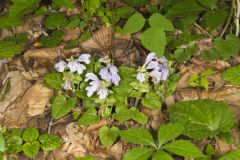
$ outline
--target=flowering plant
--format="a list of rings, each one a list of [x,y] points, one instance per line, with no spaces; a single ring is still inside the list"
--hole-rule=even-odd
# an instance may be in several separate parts
[[[87,125],[95,123],[102,118],[112,118],[121,122],[128,120],[133,120],[139,123],[145,124],[148,120],[148,117],[140,111],[139,105],[152,109],[161,110],[161,102],[168,94],[162,94],[166,92],[169,85],[168,81],[173,79],[175,84],[176,78],[174,80],[170,74],[172,73],[171,64],[165,57],[158,58],[155,53],[152,52],[147,56],[144,64],[136,69],[134,68],[124,66],[116,67],[109,57],[105,57],[97,59],[88,54],[84,54],[64,60],[60,60],[55,66],[57,73],[51,73],[45,77],[45,81],[48,86],[51,86],[59,91],[57,96],[53,100],[52,108],[53,118],[59,119],[69,113],[77,105],[81,105],[83,110],[87,110],[82,113],[78,111],[74,111],[74,119],[77,120],[79,125]],[[172,88],[174,91],[174,86]]]

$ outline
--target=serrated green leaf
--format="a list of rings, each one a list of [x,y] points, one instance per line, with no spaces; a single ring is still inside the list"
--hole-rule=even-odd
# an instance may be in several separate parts
[[[224,132],[226,133],[220,133],[220,140],[228,144],[232,144],[236,143],[236,141],[235,137],[228,132]]]
[[[22,24],[23,23],[21,18],[22,18],[23,15],[32,11],[36,8],[37,8],[40,1],[41,0],[11,0],[13,4],[10,7],[7,15],[5,15],[2,17],[0,17],[0,28],[11,28],[16,27]]]
[[[77,123],[80,125],[90,125],[95,123],[99,121],[100,119],[100,118],[97,114],[97,112],[95,108],[90,108],[84,113],[83,114],[80,118]]]
[[[28,142],[23,145],[23,151],[25,155],[31,158],[33,158],[37,155],[40,148],[40,143],[37,141],[33,141],[35,142]]]
[[[195,1],[186,1],[184,2],[179,2],[172,6],[174,7],[170,8],[166,14],[166,16],[188,16],[190,14],[194,14],[199,13],[204,10],[206,9],[204,8]]]
[[[64,31],[60,30],[56,30],[58,31],[53,32],[51,36],[42,36],[40,39],[40,43],[42,43],[42,45],[48,48],[52,48],[57,46],[61,41],[61,40],[64,35]]]
[[[149,148],[135,148],[128,150],[124,155],[123,160],[146,160],[152,155],[153,151],[153,149]]]
[[[234,85],[240,85],[240,66],[233,66],[235,67],[231,67],[224,71],[222,75],[223,79],[228,82]]]
[[[231,151],[225,155],[218,159],[219,160],[239,160],[240,154],[240,150],[235,150],[237,151]]]
[[[210,144],[207,144],[206,148],[205,149],[205,153],[210,156],[215,155],[215,151],[216,152],[214,147]]]
[[[211,49],[204,51],[201,53],[201,57],[203,60],[214,61],[218,59],[220,59],[220,54],[215,48],[211,48]]]
[[[23,136],[22,137],[24,141],[28,142],[32,142],[38,139],[39,135],[39,131],[35,128],[29,128],[25,129],[25,131],[23,132]]]
[[[66,25],[67,25],[68,21],[67,20],[64,16],[63,14],[59,13],[55,13],[51,15],[47,17],[48,18],[44,21],[44,25],[49,29],[54,29],[62,27]]]
[[[127,21],[122,30],[122,33],[125,34],[131,34],[139,31],[144,27],[145,23],[145,18],[140,14],[142,13],[136,13],[132,15]]]
[[[161,150],[160,150],[156,152],[153,156],[152,160],[173,160],[173,158],[167,153]]]
[[[216,10],[207,14],[205,20],[206,23],[208,28],[211,30],[215,29],[219,26],[223,24],[224,24],[225,20],[226,21],[228,14],[229,13],[225,10],[220,9]]]
[[[216,7],[219,0],[197,0],[198,2],[204,6],[209,9],[214,9]]]
[[[166,150],[174,154],[188,158],[192,158],[203,157],[203,155],[194,144],[189,141],[185,140],[178,140],[174,141],[170,143],[165,145],[162,149]]]
[[[160,98],[156,93],[152,92],[148,92],[144,98],[142,100],[142,104],[146,107],[152,109],[157,110],[161,109],[161,102]]]
[[[18,153],[22,151],[22,145],[23,141],[21,137],[14,135],[6,139],[5,145],[6,153],[10,153],[8,154],[14,153]]]
[[[180,78],[180,74],[179,73],[173,74],[169,77],[169,78],[166,84],[165,90],[166,88],[165,93],[165,97],[172,95],[175,91],[177,86],[177,84]]]
[[[175,50],[174,52],[174,56],[176,60],[180,62],[184,62],[190,60],[192,56],[196,53],[197,49],[194,45],[193,47],[185,48],[187,49],[180,48]]]
[[[8,41],[1,41],[0,39],[0,58],[11,58],[18,54],[20,54],[23,48],[21,45],[14,43],[16,42]]]
[[[58,119],[68,114],[71,110],[76,104],[77,103],[75,99],[73,98],[68,98],[63,95],[59,95],[55,97],[53,101],[52,108],[52,115],[54,119]]]
[[[160,28],[165,31],[174,31],[174,27],[171,21],[169,20],[165,17],[159,13],[156,13],[152,14],[150,18],[148,20],[151,27],[155,27]]]
[[[143,33],[141,38],[141,42],[144,47],[151,51],[156,53],[158,57],[161,57],[164,53],[165,48],[166,44],[166,36],[164,31],[160,28],[151,28],[153,27],[146,29]]]
[[[68,8],[73,9],[74,8],[73,1],[71,0],[52,0],[52,5],[57,8],[65,7]]]
[[[212,137],[222,132],[227,132],[231,129],[232,129],[235,123],[234,113],[230,107],[222,102],[206,100],[196,100],[192,101],[187,101],[175,103],[176,104],[171,105],[169,110],[170,114],[170,121],[184,124],[186,125],[185,130],[183,133],[185,135],[195,139],[202,139],[206,137]]]
[[[105,147],[109,147],[113,145],[117,138],[119,133],[119,129],[118,128],[113,126],[114,127],[109,128],[106,126],[104,126],[100,128],[99,133],[99,137],[101,142]]]
[[[160,146],[176,138],[182,134],[185,128],[182,124],[174,123],[176,124],[172,123],[167,123],[169,124],[165,124],[161,125],[159,130],[158,131],[158,138],[159,144]]]
[[[45,74],[44,80],[47,86],[55,89],[61,89],[63,81],[63,75],[60,73],[50,73],[46,75]]]
[[[60,148],[61,142],[61,138],[58,136],[50,134],[43,134],[39,136],[39,140],[41,144],[41,148],[45,151],[50,151],[58,148],[59,146]]]
[[[120,17],[125,19],[129,17],[130,15],[131,17],[131,15],[134,11],[134,9],[132,7],[124,6],[123,7],[117,8],[116,13],[116,15]]]
[[[120,135],[122,139],[131,143],[137,144],[141,144],[155,146],[152,135],[145,129],[139,128],[131,128],[129,129],[124,131],[120,131]]]

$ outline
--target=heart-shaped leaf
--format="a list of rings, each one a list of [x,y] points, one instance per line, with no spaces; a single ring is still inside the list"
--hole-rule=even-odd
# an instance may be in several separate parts
[[[141,13],[134,13],[128,20],[124,26],[122,30],[122,33],[125,34],[129,34],[137,32],[141,30],[145,24],[145,19],[142,15]]]
[[[104,146],[109,147],[115,142],[118,136],[119,130],[117,127],[113,127],[109,128],[106,126],[104,126],[100,128],[99,133],[99,137],[101,142]]]
[[[28,142],[23,145],[23,150],[24,154],[31,158],[33,158],[37,155],[40,148],[40,143],[37,141],[33,141],[35,142]]]

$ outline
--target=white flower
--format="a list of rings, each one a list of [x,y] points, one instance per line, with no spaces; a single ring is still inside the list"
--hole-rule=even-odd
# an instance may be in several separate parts
[[[119,85],[119,83],[121,79],[119,75],[118,76],[118,71],[117,67],[111,64],[108,64],[107,67],[102,68],[99,73],[99,74],[101,78],[102,79],[109,82],[113,83],[115,85]]]
[[[139,82],[142,83],[145,81],[145,74],[141,72],[138,72],[136,77]]]
[[[157,53],[152,52],[151,53],[150,52],[146,58],[144,65],[146,65],[151,61],[157,59],[156,54]]]
[[[76,72],[77,70],[78,74],[82,74],[83,72],[86,68],[83,64],[79,63],[76,61],[72,61],[68,62],[67,66],[70,70],[70,71],[74,73],[75,72]]]
[[[67,79],[64,84],[63,88],[66,90],[72,90],[71,83],[72,82],[68,79]]]
[[[65,68],[67,67],[67,63],[64,61],[63,60],[59,61],[59,62],[54,65],[56,66],[54,66],[57,71],[60,72],[64,72]]]
[[[91,85],[87,87],[86,86],[87,96],[90,97],[96,92],[97,92],[97,94],[101,100],[106,98],[108,95],[108,89],[104,87],[103,88],[101,82],[98,78],[94,73],[88,73],[87,72],[85,81],[89,81],[89,80],[92,82],[88,83]]]
[[[161,72],[157,70],[154,70],[150,72],[149,75],[151,78],[152,76],[152,81],[156,84],[160,82],[161,79],[162,81],[162,72]]]
[[[107,88],[103,88],[101,89],[97,92],[97,96],[98,95],[100,100],[105,99],[108,95],[108,89]]]
[[[79,63],[80,62],[83,62],[87,64],[91,63],[90,62],[90,59],[91,55],[89,54],[81,54],[78,58]]]

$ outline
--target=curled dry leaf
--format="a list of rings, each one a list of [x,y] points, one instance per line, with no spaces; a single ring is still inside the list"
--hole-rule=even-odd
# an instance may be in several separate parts
[[[27,91],[22,98],[15,106],[17,108],[23,108],[27,107],[27,115],[31,117],[42,114],[45,110],[50,98],[53,96],[54,92],[53,90],[44,86],[45,85],[41,83],[37,83],[27,90]]]
[[[80,29],[78,28],[73,28],[71,29],[67,29],[65,32],[65,34],[62,40],[64,41],[68,41],[77,39],[80,35]]]
[[[64,144],[62,148],[62,150],[68,154],[72,155],[74,157],[83,157],[88,154],[89,154],[89,151],[92,150],[91,147],[91,139],[88,133],[83,133],[81,129],[78,125],[74,123],[71,123],[66,126],[66,135],[62,135],[62,139],[63,138],[65,143]]]
[[[101,28],[95,32],[91,38],[89,40],[81,42],[80,45],[83,49],[88,51],[93,50],[100,50],[105,49],[110,47],[112,40],[112,32],[111,28],[105,27],[103,27]]]
[[[115,160],[121,160],[122,159],[123,145],[121,141],[118,142],[111,147],[109,149],[109,153],[113,158],[114,156]]]
[[[47,48],[40,49],[28,50],[28,51],[24,53],[24,57],[27,61],[28,60],[31,58],[33,59],[40,64],[44,66],[52,66],[57,60],[58,56],[61,56],[61,51],[62,47],[56,47],[54,48],[49,48],[51,49]]]

